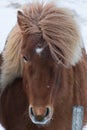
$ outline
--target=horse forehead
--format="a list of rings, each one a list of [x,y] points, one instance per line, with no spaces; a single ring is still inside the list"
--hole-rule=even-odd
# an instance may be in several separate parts
[[[22,49],[26,48],[26,50],[29,50],[34,49],[37,54],[40,54],[43,50],[43,46],[45,42],[42,37],[41,35],[37,34],[31,34],[33,35],[28,36],[30,35],[25,36],[24,34],[23,40]]]
[[[32,61],[36,60],[35,61],[38,60],[39,60],[43,63],[48,63],[49,65],[50,61],[54,61],[52,59],[51,53],[49,47],[46,42],[41,36],[40,34],[40,36],[36,34],[33,34],[33,35],[26,37],[28,38],[24,37],[25,39],[24,40],[24,44],[22,45],[24,45],[22,49],[22,51],[25,56],[29,56],[31,60],[34,60]]]

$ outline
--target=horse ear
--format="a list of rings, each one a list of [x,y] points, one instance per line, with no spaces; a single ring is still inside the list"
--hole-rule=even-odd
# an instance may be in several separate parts
[[[19,26],[22,31],[24,31],[23,28],[25,24],[26,20],[25,22],[26,17],[23,12],[24,11],[20,11],[20,9],[17,14],[17,21]]]

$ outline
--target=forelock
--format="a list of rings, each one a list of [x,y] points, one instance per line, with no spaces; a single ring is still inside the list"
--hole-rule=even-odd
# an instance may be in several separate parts
[[[71,14],[65,9],[57,7],[55,4],[51,3],[44,4],[42,3],[31,3],[23,8],[24,15],[26,16],[25,25],[24,23],[23,29],[23,33],[28,34],[41,33],[43,38],[47,43],[49,47],[53,58],[58,62],[58,60],[57,55],[60,54],[65,61],[69,64],[74,65],[80,60],[81,56],[81,50],[83,46],[81,39],[81,38],[77,24]],[[58,50],[59,48],[63,53],[65,55],[61,55]],[[76,50],[78,50],[78,54],[77,52]]]

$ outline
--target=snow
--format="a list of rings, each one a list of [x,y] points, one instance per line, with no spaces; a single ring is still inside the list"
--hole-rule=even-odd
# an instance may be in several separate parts
[[[3,50],[6,39],[9,32],[14,25],[15,25],[16,21],[16,17],[18,8],[17,9],[18,5],[20,7],[21,4],[28,3],[30,0],[15,0],[16,1],[12,0],[0,0],[0,53]],[[74,12],[76,17],[77,17],[78,23],[79,23],[82,35],[83,41],[85,45],[86,51],[87,49],[87,0],[65,0],[67,1],[63,0],[55,0],[59,6],[63,7],[67,7]],[[0,126],[0,130],[4,130],[1,125]],[[84,130],[87,130],[87,126],[86,127],[85,125]],[[38,1],[36,0],[32,0],[30,1]],[[44,0],[46,1],[48,0]]]
[[[1,124],[0,126],[0,130],[5,130],[2,126]]]

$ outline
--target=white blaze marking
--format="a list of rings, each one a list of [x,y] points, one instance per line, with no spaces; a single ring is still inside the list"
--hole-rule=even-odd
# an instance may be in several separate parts
[[[36,48],[36,52],[37,54],[41,54],[41,53],[43,50],[43,48]]]

